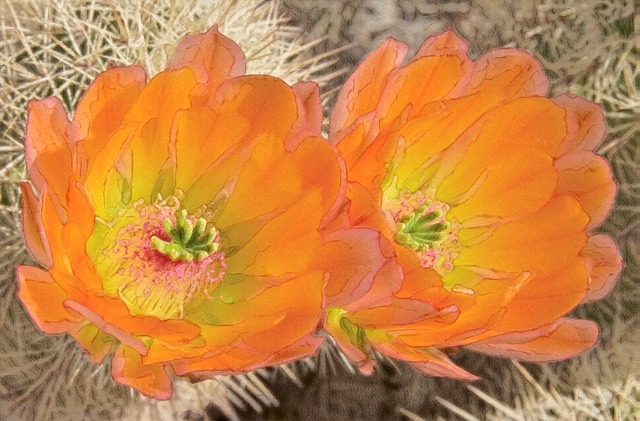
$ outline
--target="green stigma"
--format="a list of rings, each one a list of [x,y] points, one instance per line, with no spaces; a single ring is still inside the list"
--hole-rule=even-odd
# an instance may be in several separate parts
[[[151,248],[163,254],[173,261],[181,261],[185,262],[200,261],[204,259],[219,249],[220,244],[216,241],[218,237],[218,231],[213,227],[207,228],[207,221],[203,218],[198,218],[194,224],[189,218],[186,210],[182,210],[176,214],[176,221],[174,225],[170,218],[164,219],[163,226],[171,241],[166,241],[156,236],[152,236],[150,242]]]
[[[424,250],[432,247],[437,242],[445,238],[447,230],[452,226],[448,221],[438,222],[435,220],[442,220],[443,212],[439,210],[424,213],[427,207],[421,205],[420,207],[400,218],[396,226],[397,232],[395,238],[398,243],[413,250]]]

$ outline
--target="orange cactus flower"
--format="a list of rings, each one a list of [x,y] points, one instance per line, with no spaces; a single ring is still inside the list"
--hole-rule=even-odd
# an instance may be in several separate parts
[[[616,190],[607,161],[592,151],[603,136],[605,128],[600,106],[569,95],[547,99],[548,82],[538,63],[526,53],[515,49],[496,49],[473,62],[467,55],[467,45],[450,31],[426,40],[409,63],[402,65],[409,47],[391,38],[365,59],[344,86],[331,116],[330,139],[344,157],[348,173],[349,220],[356,226],[375,228],[387,239],[386,257],[391,257],[365,296],[327,310],[326,328],[364,372],[372,369],[371,351],[413,363],[418,368],[433,375],[472,379],[476,377],[452,364],[442,348],[464,346],[473,350],[530,361],[551,361],[567,358],[588,349],[597,341],[598,329],[594,322],[563,317],[581,302],[600,298],[610,290],[622,265],[616,246],[608,236],[593,233],[611,208]]]
[[[70,333],[97,364],[112,352],[113,379],[158,399],[169,399],[173,375],[188,375],[197,380],[215,374],[240,372],[313,354],[322,340],[314,335],[323,310],[325,271],[319,267],[324,251],[360,240],[352,234],[336,229],[326,239],[319,229],[340,205],[344,174],[338,153],[320,136],[322,114],[317,86],[308,82],[290,86],[270,76],[245,76],[245,58],[237,45],[214,29],[182,39],[164,71],[147,82],[144,70],[136,66],[109,69],[98,76],[81,100],[70,123],[58,98],[30,101],[24,154],[31,181],[21,184],[24,199],[23,228],[28,248],[45,269],[28,266],[18,267],[19,296],[36,324],[47,334]]]

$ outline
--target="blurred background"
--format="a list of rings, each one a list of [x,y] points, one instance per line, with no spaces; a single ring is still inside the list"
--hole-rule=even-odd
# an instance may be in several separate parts
[[[541,0],[516,2],[505,0],[366,0],[336,1],[288,0],[131,0],[0,0],[0,249],[0,420],[425,420],[631,420],[640,418],[638,307],[639,154],[640,110],[637,21],[633,0]],[[474,58],[497,46],[521,47],[536,56],[547,72],[553,95],[569,92],[603,104],[609,132],[598,149],[611,163],[619,188],[616,206],[602,230],[617,239],[626,266],[614,291],[605,299],[576,309],[577,316],[599,321],[602,332],[601,343],[592,351],[566,362],[542,365],[523,364],[461,351],[453,357],[458,364],[484,378],[472,384],[426,377],[397,362],[383,360],[373,377],[361,377],[329,343],[315,357],[292,364],[199,383],[177,382],[174,400],[157,403],[111,381],[108,366],[94,366],[67,335],[44,336],[33,325],[15,296],[15,265],[31,262],[20,235],[20,199],[17,181],[25,177],[22,148],[27,99],[59,95],[70,113],[93,77],[108,66],[140,63],[153,75],[162,69],[173,44],[187,33],[204,31],[214,24],[244,49],[250,73],[268,73],[292,83],[302,80],[316,80],[320,85],[327,112],[341,83],[357,64],[389,35],[408,43],[414,51],[426,37],[450,27],[469,42],[469,54]]]

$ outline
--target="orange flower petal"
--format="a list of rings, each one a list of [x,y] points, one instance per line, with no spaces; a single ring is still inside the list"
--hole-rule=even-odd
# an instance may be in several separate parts
[[[239,250],[226,258],[227,274],[242,273],[251,275],[274,276],[281,276],[291,272],[305,271],[318,257],[322,243],[322,237],[317,229],[322,215],[318,212],[305,214],[304,210],[316,209],[320,208],[321,195],[316,191],[309,191],[305,196],[299,197],[299,201],[262,224],[257,231],[251,230],[247,232],[250,236],[247,242],[243,244],[238,234],[243,229],[242,225],[230,233],[233,243],[239,245]]]
[[[100,159],[96,159],[87,171],[82,182],[83,186],[91,198],[97,216],[107,221],[111,220],[117,216],[119,211],[123,209],[124,205],[130,201],[131,187],[129,182],[116,166],[118,156],[126,150],[138,127],[138,122],[129,122],[120,126],[108,139],[99,153]]]
[[[49,273],[40,269],[28,266],[18,266],[17,271],[19,286],[18,296],[22,301],[34,321],[40,329],[49,334],[57,334],[69,331],[74,330],[78,323],[83,321],[82,317],[74,311],[71,311],[63,305],[68,296],[53,279]]]
[[[171,398],[172,394],[172,384],[170,375],[164,365],[147,365],[143,364],[142,357],[137,351],[130,347],[125,345],[120,345],[115,352],[112,361],[112,368],[111,373],[115,381],[135,388],[147,396],[161,400],[167,400]]]
[[[308,336],[283,349],[276,351],[265,360],[263,362],[264,366],[268,366],[287,363],[292,361],[311,356],[315,353],[325,340],[323,337]]]
[[[176,115],[175,147],[176,153],[176,188],[188,193],[185,200],[190,208],[198,208],[188,198],[194,195],[191,190],[197,191],[198,204],[210,200],[214,192],[220,190],[224,184],[222,176],[228,177],[239,169],[239,164],[233,165],[232,170],[222,171],[230,161],[247,161],[250,149],[247,143],[247,136],[251,130],[251,125],[249,121],[236,113],[217,113],[209,107],[194,107]],[[204,193],[200,187],[206,179],[206,191],[212,194]]]
[[[393,259],[389,259],[375,275],[370,287],[364,295],[357,299],[340,307],[350,312],[369,307],[378,305],[382,302],[388,301],[390,297],[401,288],[403,276],[402,268]]]
[[[581,260],[576,258],[586,243],[585,227],[588,222],[588,218],[577,201],[569,196],[562,196],[553,199],[545,206],[538,211],[502,225],[490,231],[489,236],[476,244],[469,244],[469,240],[465,238],[465,229],[460,230],[461,241],[465,246],[454,263],[457,266],[487,267],[499,272],[516,273],[535,270],[534,275],[551,273],[558,268],[567,267]]]
[[[435,377],[448,377],[463,380],[478,380],[479,378],[454,364],[444,353],[434,348],[420,348],[420,349],[405,345],[398,341],[388,343],[371,341],[372,346],[379,352],[387,356],[400,360],[408,362],[417,369],[425,373]]]
[[[321,137],[323,120],[323,112],[318,83],[310,82],[299,82],[291,86],[296,96],[299,117],[286,142],[287,150],[294,150],[303,139],[312,136]]]
[[[170,146],[172,125],[177,110],[189,108],[192,103],[189,95],[196,85],[196,78],[188,67],[180,70],[162,72],[152,79],[142,90],[121,123],[121,128],[113,133],[100,151],[100,159],[90,168],[85,178],[84,184],[95,202],[97,215],[108,220],[115,216],[119,204],[144,197],[149,201],[156,198],[157,193],[168,195],[173,185],[168,179],[174,166],[174,152]]]
[[[452,208],[448,215],[462,222],[470,219],[492,217],[507,218],[532,212],[541,208],[550,198],[555,188],[558,177],[554,170],[552,157],[546,153],[534,148],[523,147],[512,152],[503,153],[503,160],[486,169],[479,182],[474,183],[470,197],[459,205]],[[530,175],[536,173],[536,178]]]
[[[197,88],[191,93],[195,96],[200,96],[202,101],[206,101],[217,89],[225,79],[243,75],[246,67],[244,55],[239,46],[228,38],[222,35],[215,25],[205,33],[188,35],[180,40],[167,64],[167,70],[177,70],[184,67],[188,67],[193,71],[198,83]]]
[[[139,66],[133,65],[131,66],[110,68],[98,75],[91,84],[79,102],[75,111],[70,133],[71,138],[78,146],[78,165],[82,175],[86,173],[87,167],[91,166],[111,135],[121,124],[123,119],[146,84],[146,74],[143,68]]]
[[[308,138],[292,153],[285,153],[281,141],[266,139],[257,145],[253,152],[251,160],[245,164],[233,192],[216,223],[223,232],[228,229],[228,238],[241,249],[227,259],[228,273],[242,272],[249,274],[275,275],[278,270],[293,269],[308,264],[320,247],[321,239],[318,229],[323,216],[334,204],[340,185],[341,175],[336,155],[321,138]],[[266,185],[269,189],[255,189],[255,185]],[[288,258],[282,259],[286,247]],[[295,249],[300,253],[290,253]],[[274,243],[273,238],[281,239]],[[291,266],[297,261],[300,265]]]
[[[556,191],[557,195],[570,195],[579,201],[585,212],[589,215],[590,219],[587,229],[592,230],[603,222],[612,208],[616,192],[616,185],[613,180],[611,169],[607,161],[602,157],[591,152],[578,150],[564,156],[556,161],[556,166],[560,172]]]
[[[606,127],[601,105],[586,100],[582,98],[569,95],[563,95],[553,99],[554,102],[565,109],[567,114],[566,118],[567,122],[569,136],[564,141],[560,148],[559,153],[563,155],[577,148],[588,151],[590,151],[600,144],[605,135]]]
[[[290,361],[308,356],[314,353],[323,341],[323,338],[306,337],[283,349],[274,352],[268,355],[261,352],[252,352],[252,350],[244,345],[220,351],[214,355],[200,359],[196,359],[189,361],[178,361],[173,364],[174,369],[177,374],[182,375],[196,373],[206,378],[222,374],[232,374],[240,372],[245,372],[266,366],[285,363]]]
[[[51,254],[52,263],[54,267],[63,268],[68,268],[69,264],[68,259],[64,260],[63,243],[62,236],[63,224],[68,218],[66,210],[60,208],[57,202],[49,192],[48,186],[40,193],[40,218],[44,230]]]
[[[330,139],[330,141],[340,140],[336,145],[337,150],[339,151],[348,169],[358,164],[358,162],[363,152],[373,139],[377,133],[371,133],[374,129],[369,129],[367,122],[365,119],[361,119],[358,123],[349,128],[341,139]],[[350,181],[356,181],[348,171],[347,176]],[[369,175],[375,178],[375,173]]]
[[[460,83],[464,83],[463,75],[467,72],[468,61],[456,55],[439,55],[433,56],[418,57],[407,65],[391,73],[384,91],[377,108],[377,112],[380,116],[380,125],[384,128],[389,127],[397,118],[406,119],[421,114],[425,105],[446,98]]]
[[[154,317],[136,315],[132,315],[127,307],[120,299],[106,296],[91,295],[85,298],[80,302],[68,304],[78,311],[105,331],[105,324],[110,325],[117,329],[127,333],[127,335],[135,337],[145,336],[174,345],[185,345],[199,336],[200,330],[198,326],[185,320],[179,319],[171,319],[161,320]],[[102,321],[94,321],[89,318],[99,317]],[[147,353],[139,350],[140,355]]]
[[[143,198],[149,201],[155,198],[156,192],[164,193],[161,188],[166,187],[158,184],[163,181],[161,176],[166,167],[170,167],[173,158],[170,146],[171,136],[171,130],[176,112],[181,109],[189,108],[192,104],[189,93],[196,87],[196,80],[192,71],[186,67],[180,70],[162,72],[152,79],[142,91],[122,123],[137,122],[139,131],[134,135],[129,146],[130,156],[126,150],[116,164],[120,172],[131,184],[131,196],[132,200]]]
[[[449,292],[443,288],[443,279],[436,271],[430,268],[422,267],[413,253],[401,246],[395,243],[395,250],[398,262],[402,268],[404,276],[401,287],[394,295],[399,298],[415,298],[425,300],[439,308],[448,305],[444,302],[449,299]]]
[[[65,196],[65,209],[60,208],[47,187],[42,191],[40,199],[41,203],[40,216],[44,228],[52,259],[52,265],[59,273],[67,275],[67,279],[59,285],[63,286],[67,280],[80,290],[101,290],[102,283],[93,270],[92,265],[86,253],[86,243],[94,228],[94,215],[87,198],[72,178]],[[72,237],[75,241],[64,240]]]
[[[40,217],[41,211],[41,203],[35,195],[33,190],[33,186],[30,182],[24,181],[20,183],[23,202],[22,223],[22,229],[26,246],[37,261],[39,261],[44,267],[49,268],[52,264],[52,260],[48,242],[44,228]]]
[[[566,318],[562,318],[552,325],[544,326],[531,332],[517,332],[495,337],[488,340],[478,342],[468,345],[469,349],[492,355],[508,357],[524,361],[539,362],[552,362],[573,357],[587,350],[597,343],[598,337],[598,325],[591,321]]]
[[[51,97],[41,100],[31,100],[28,104],[28,115],[25,138],[25,159],[27,170],[31,179],[38,190],[42,190],[46,184],[51,186],[51,190],[58,201],[63,204],[72,168],[72,154],[69,136],[69,122],[62,103],[58,98]]]
[[[367,229],[352,229],[338,231],[325,235],[325,245],[318,264],[321,269],[326,270],[329,276],[325,290],[325,305],[329,307],[339,306],[360,297],[369,290],[375,276],[385,263],[385,258],[379,249],[380,238],[377,232]]]
[[[69,274],[73,274],[78,278],[82,280],[86,288],[96,291],[101,290],[102,286],[102,282],[96,274],[92,263],[87,254],[86,245],[94,229],[95,223],[95,214],[89,201],[81,186],[72,178],[67,195],[68,205],[68,217],[62,228],[61,239],[69,239],[73,237],[74,241],[65,241],[62,245],[61,250],[67,255],[63,258],[72,266],[66,270]]]
[[[466,56],[468,50],[468,46],[466,42],[455,34],[452,30],[446,30],[440,34],[433,36],[427,38],[417,51],[416,56],[420,57],[441,54],[457,54]]]
[[[476,138],[479,127],[476,123],[482,119],[487,111],[497,106],[502,99],[497,91],[488,91],[465,97],[452,99],[429,104],[423,110],[423,114],[412,119],[398,131],[398,136],[406,143],[406,148],[394,173],[398,178],[398,188],[407,188],[414,191],[429,181],[437,185],[443,176],[433,179],[436,169],[444,175],[449,174],[465,154],[464,148]]]
[[[362,227],[375,228],[386,237],[392,237],[391,230],[385,217],[379,210],[379,202],[380,198],[376,198],[373,193],[358,183],[350,183],[347,187],[347,197],[350,202],[348,213],[349,219],[354,227]]]
[[[530,330],[542,325],[550,324],[573,309],[584,299],[588,286],[588,278],[584,262],[577,259],[572,263],[568,263],[564,266],[557,267],[554,272],[542,275],[534,275],[513,298],[507,306],[507,311],[504,317],[494,329],[496,332],[505,333],[505,332]],[[549,285],[554,285],[551,290]]]
[[[391,71],[397,68],[404,59],[408,50],[408,46],[390,37],[379,47],[369,55],[344,84],[340,92],[331,116],[330,138],[335,140],[343,136],[345,130],[359,118],[374,110],[387,83]]]
[[[407,345],[420,347],[437,346],[459,346],[473,341],[479,335],[493,328],[501,322],[508,311],[508,306],[516,293],[526,285],[526,280],[510,279],[481,279],[471,288],[464,287],[464,284],[457,284],[452,288],[445,305],[456,305],[458,317],[451,324],[448,317],[431,319],[414,323],[396,332]],[[457,276],[461,271],[463,279],[468,277],[463,269],[456,269],[448,277]],[[449,315],[445,310],[443,316]]]
[[[591,301],[604,298],[610,291],[613,287],[623,265],[622,260],[615,243],[610,237],[602,234],[598,234],[590,237],[582,253],[587,259],[587,266],[590,279],[589,289],[583,301]]]
[[[103,332],[112,336],[123,344],[125,344],[141,354],[146,354],[148,347],[141,341],[120,328],[109,323],[99,314],[85,306],[75,301],[66,299],[64,303],[65,307],[73,310],[80,314],[90,322],[99,328]]]
[[[369,189],[375,186],[379,186],[383,184],[387,175],[387,167],[394,154],[401,153],[403,146],[396,143],[394,137],[390,137],[385,141],[375,141],[366,147],[362,147],[358,152],[358,157],[356,163],[348,168],[348,176],[351,180],[356,181]]]
[[[242,336],[249,343],[257,340],[270,332],[275,335],[273,341],[260,345],[256,341],[256,349],[274,347],[280,349],[293,343],[313,331],[321,312],[324,275],[321,271],[310,271],[299,275],[269,279],[262,277],[250,277],[235,281],[232,276],[225,278],[217,289],[212,292],[210,297],[205,299],[192,308],[185,309],[190,319],[201,326],[202,335],[207,343],[205,346],[210,349],[228,345]],[[193,350],[200,353],[187,355],[194,356],[207,352],[207,350]],[[297,320],[282,322],[287,317],[293,317]],[[193,348],[200,348],[199,344],[194,344]]]
[[[272,325],[266,328],[248,330],[239,336],[243,342],[255,348],[257,352],[269,354],[289,346],[301,339],[314,333],[322,310],[322,293],[323,273],[313,271],[298,276],[290,281],[268,289],[254,299],[247,302],[246,308],[249,312],[244,312],[248,318],[250,314],[255,317],[272,316]],[[237,302],[239,312],[243,306]]]
[[[177,183],[176,187],[186,191],[184,205],[194,209],[211,200],[219,192],[229,186],[233,188],[240,172],[237,165],[242,165],[252,153],[252,166],[261,163],[262,167],[272,165],[278,156],[287,155],[281,141],[288,137],[298,118],[298,114],[293,90],[280,80],[266,76],[260,77],[251,77],[234,78],[223,84],[216,95],[218,103],[212,112],[197,108],[179,116],[176,134]],[[253,149],[257,142],[259,148],[265,148],[259,153],[267,153],[266,148],[271,152],[265,156],[258,155]],[[283,199],[276,195],[269,203]],[[248,169],[244,173],[252,173],[254,169]],[[251,194],[257,193],[253,187]]]
[[[321,295],[320,291],[316,292],[314,290],[313,295],[318,298],[316,302],[310,302],[310,308],[296,311],[294,310],[287,311],[282,319],[277,321],[272,327],[259,332],[248,332],[240,336],[243,342],[255,349],[257,353],[259,353],[267,357],[281,350],[290,346],[305,337],[315,333],[316,328],[321,311],[320,299]]]
[[[424,301],[408,299],[391,298],[387,302],[383,302],[374,307],[364,309],[350,313],[348,317],[350,321],[365,329],[370,329],[383,330],[387,332],[409,329],[415,329],[414,323],[444,324],[448,324],[456,320],[458,316],[458,312],[456,308],[452,306],[441,310],[434,309],[431,305]]]
[[[547,154],[555,156],[558,146],[566,134],[566,129],[564,117],[564,110],[545,98],[522,98],[488,112],[485,116],[479,132],[467,147],[463,146],[455,152],[459,157],[459,162],[453,167],[453,172],[442,181],[437,192],[437,198],[446,203],[450,203],[456,199],[465,195],[483,175],[486,171],[504,160],[504,151],[513,151],[523,147],[539,149]],[[433,180],[430,184],[437,184],[438,180]],[[544,125],[538,123],[545,120]]]
[[[475,63],[475,71],[469,84],[468,91],[473,92],[496,89],[503,92],[506,98],[515,98],[527,96],[545,96],[549,88],[549,83],[540,64],[529,54],[524,51],[508,48],[501,48],[492,50],[478,59]]]
[[[236,373],[249,371],[254,367],[262,366],[262,362],[265,358],[265,354],[254,353],[250,350],[235,347],[228,350],[221,351],[215,355],[201,359],[189,361],[178,361],[172,364],[175,373],[181,376],[193,373],[202,374],[206,378],[215,375],[235,374]]]

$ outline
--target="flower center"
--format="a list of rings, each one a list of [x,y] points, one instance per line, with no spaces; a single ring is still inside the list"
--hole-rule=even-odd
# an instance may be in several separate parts
[[[383,208],[394,224],[396,229],[395,239],[397,243],[412,250],[420,262],[421,266],[431,268],[443,275],[453,270],[453,261],[462,249],[458,237],[458,232],[460,225],[456,220],[448,221],[447,216],[449,208],[447,204],[429,199],[421,190],[413,193],[406,190],[399,193],[396,198],[385,198]]]
[[[413,250],[424,250],[428,248],[433,247],[435,243],[444,239],[446,232],[451,226],[449,222],[443,219],[444,213],[440,209],[428,212],[427,213],[428,205],[423,205],[399,218],[399,220],[396,224],[396,234],[395,238],[397,242]]]
[[[162,319],[183,317],[184,305],[197,296],[207,296],[222,280],[226,267],[220,246],[218,230],[201,215],[191,215],[181,207],[178,197],[172,196],[149,205],[140,200],[108,228],[103,244],[109,244],[108,248],[103,248],[97,259],[96,266],[103,281],[106,291],[119,295],[128,306],[132,314],[151,315]]]
[[[213,227],[207,228],[207,221],[203,218],[198,218],[194,224],[188,217],[187,211],[183,209],[176,216],[175,226],[171,218],[166,218],[163,222],[163,226],[171,241],[166,241],[157,236],[152,236],[150,240],[151,247],[174,261],[190,262],[194,260],[201,261],[219,249],[219,243],[217,242],[218,234],[217,230]]]

